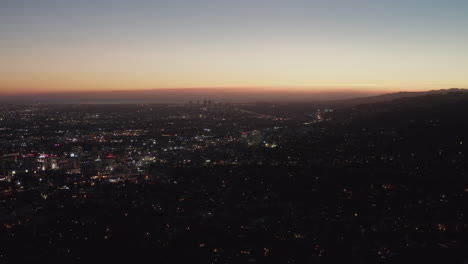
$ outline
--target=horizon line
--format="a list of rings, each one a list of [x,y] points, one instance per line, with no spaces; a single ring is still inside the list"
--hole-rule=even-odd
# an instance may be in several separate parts
[[[238,93],[246,93],[261,92],[272,93],[307,94],[324,94],[347,93],[366,93],[379,94],[405,92],[418,92],[455,89],[468,89],[468,88],[458,88],[424,89],[415,88],[413,89],[380,89],[382,90],[359,88],[341,88],[331,89],[303,87],[290,87],[286,88],[280,87],[251,87],[245,86],[243,87],[230,86],[226,87],[191,87],[169,88],[160,88],[120,89],[113,89],[85,90],[80,89],[70,90],[54,90],[32,91],[20,91],[2,92],[0,89],[0,97],[5,96],[22,96],[27,95],[31,96],[38,95],[61,94],[59,95],[76,94],[87,94],[110,93],[126,93],[133,92],[137,93],[152,92],[184,92],[188,91],[197,92],[203,91],[204,92],[221,92],[226,91]]]

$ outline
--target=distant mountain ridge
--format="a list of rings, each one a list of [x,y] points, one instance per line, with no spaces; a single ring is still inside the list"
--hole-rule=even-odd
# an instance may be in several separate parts
[[[403,92],[380,94],[375,91],[333,90],[328,91],[284,90],[256,90],[228,88],[230,89],[199,88],[184,89],[174,89],[138,90],[104,91],[76,92],[65,92],[34,94],[0,95],[0,103],[37,104],[35,103],[50,104],[154,104],[173,104],[185,103],[189,101],[195,101],[211,100],[222,102],[242,103],[257,102],[315,103],[328,105],[332,104],[336,106],[346,106],[364,104],[369,104],[394,100],[404,98],[414,97],[435,94],[444,94],[452,92],[468,92],[468,89],[454,88],[448,89],[417,92]]]
[[[103,91],[73,92],[61,92],[51,93],[10,95],[0,96],[0,103],[11,103],[28,104],[32,103],[53,104],[154,104],[178,104],[193,101],[213,100],[219,102],[245,103],[252,102],[301,102],[334,101],[359,97],[363,97],[375,95],[380,93],[369,91],[343,90],[317,91],[315,90],[281,90],[230,88],[191,88],[187,89],[183,88],[175,89],[135,90]]]

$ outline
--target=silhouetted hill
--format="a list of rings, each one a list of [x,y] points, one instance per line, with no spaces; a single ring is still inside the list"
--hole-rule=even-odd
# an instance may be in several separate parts
[[[468,151],[468,92],[463,90],[451,90],[444,92],[423,93],[419,96],[406,97],[372,104],[363,104],[349,108],[338,110],[336,114],[335,124],[345,133],[344,144],[350,144],[350,153],[355,153],[387,159],[392,159],[391,164],[395,164],[395,159],[408,170],[407,174],[393,174],[403,178],[409,175],[419,175],[425,179],[431,178],[436,179],[447,179],[456,175],[465,175],[461,170],[466,167],[466,155]],[[425,170],[417,169],[415,164],[423,162]],[[389,178],[395,177],[390,173]]]
[[[453,90],[448,90],[432,91],[409,96],[397,97],[398,94],[392,94],[381,96],[387,100],[375,103],[362,104],[354,107],[358,118],[365,120],[369,119],[375,122],[384,124],[389,121],[396,122],[405,122],[409,120],[414,122],[428,120],[440,120],[466,123],[464,118],[468,116],[468,91],[464,90]]]
[[[390,93],[376,96],[356,98],[342,100],[336,103],[348,106],[351,105],[370,104],[389,101],[406,98],[419,97],[429,95],[442,95],[446,94],[459,92],[464,93],[468,93],[468,89],[452,88],[450,89],[432,90],[428,91],[416,92],[404,92]]]

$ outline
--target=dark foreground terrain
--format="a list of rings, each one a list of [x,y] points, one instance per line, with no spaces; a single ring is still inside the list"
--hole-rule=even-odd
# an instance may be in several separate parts
[[[77,263],[125,261],[136,263],[438,263],[468,263],[468,93],[461,91],[448,92],[358,105],[261,103],[255,104],[221,104],[209,101],[189,102],[184,105],[6,105],[0,106],[0,263]]]

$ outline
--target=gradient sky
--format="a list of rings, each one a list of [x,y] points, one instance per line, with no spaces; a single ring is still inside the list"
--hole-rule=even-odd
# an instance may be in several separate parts
[[[408,90],[468,87],[468,0],[331,0],[166,0],[0,0],[0,94],[24,92],[174,88],[219,87],[249,87],[301,89],[341,89]]]

